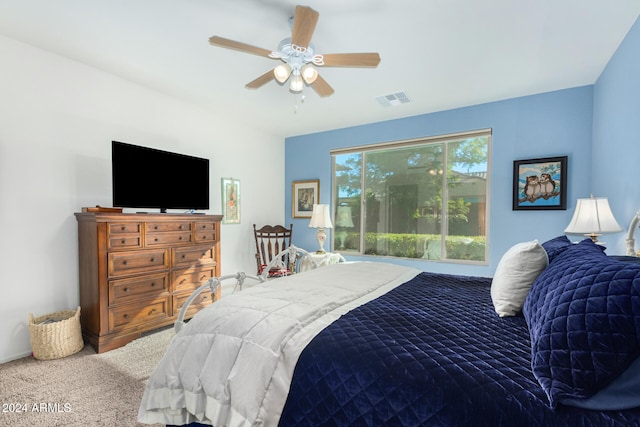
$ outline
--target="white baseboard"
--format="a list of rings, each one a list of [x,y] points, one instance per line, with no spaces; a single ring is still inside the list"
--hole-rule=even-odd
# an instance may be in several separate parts
[[[30,352],[25,352],[27,353],[23,353],[12,356],[8,356],[10,357],[5,359],[0,359],[0,364],[8,363],[9,362],[26,357],[30,356],[33,354]]]

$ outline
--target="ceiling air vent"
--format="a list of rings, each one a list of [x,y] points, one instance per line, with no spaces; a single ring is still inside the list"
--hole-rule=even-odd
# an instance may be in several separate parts
[[[406,104],[412,102],[408,96],[404,91],[400,91],[392,94],[377,97],[376,100],[384,107],[398,106],[402,104]]]

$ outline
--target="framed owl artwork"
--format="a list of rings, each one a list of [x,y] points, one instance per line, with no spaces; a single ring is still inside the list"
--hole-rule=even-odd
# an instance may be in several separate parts
[[[567,170],[567,156],[521,160],[514,161],[513,180],[513,210],[566,210]]]

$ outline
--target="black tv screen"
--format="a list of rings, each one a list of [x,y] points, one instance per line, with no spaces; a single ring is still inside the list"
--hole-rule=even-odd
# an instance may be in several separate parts
[[[116,141],[112,141],[112,181],[113,207],[144,208],[156,208],[164,212],[168,209],[184,209],[188,210],[209,209],[209,159],[190,156]]]

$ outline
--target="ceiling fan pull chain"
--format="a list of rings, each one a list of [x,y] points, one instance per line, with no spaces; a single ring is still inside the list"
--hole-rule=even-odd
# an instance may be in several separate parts
[[[301,105],[305,102],[306,98],[306,96],[301,91],[300,96],[300,97],[295,99],[293,111],[294,115],[298,113],[299,110]],[[299,103],[298,101],[299,98]]]

